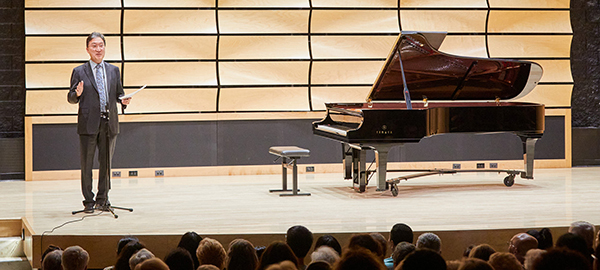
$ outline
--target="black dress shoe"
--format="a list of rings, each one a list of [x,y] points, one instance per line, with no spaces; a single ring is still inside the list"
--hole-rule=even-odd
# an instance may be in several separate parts
[[[83,212],[86,213],[93,213],[94,211],[94,205],[92,204],[88,204],[87,206],[86,204]]]

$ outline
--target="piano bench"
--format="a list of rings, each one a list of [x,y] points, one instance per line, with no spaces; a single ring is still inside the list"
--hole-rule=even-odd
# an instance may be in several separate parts
[[[281,192],[292,191],[292,193],[283,193],[279,196],[310,196],[310,193],[299,193],[298,184],[298,180],[297,159],[310,156],[310,151],[296,146],[274,146],[269,148],[269,153],[277,156],[282,158],[282,189],[271,189],[270,192]],[[288,168],[292,169],[293,181],[293,186],[290,191],[287,187],[287,170]],[[291,161],[288,164],[288,159]]]

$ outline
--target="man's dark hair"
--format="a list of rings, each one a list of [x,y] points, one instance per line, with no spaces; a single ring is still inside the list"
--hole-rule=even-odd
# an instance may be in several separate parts
[[[553,247],[553,238],[551,232],[548,228],[544,228],[539,231],[538,231],[534,229],[527,231],[526,233],[534,237],[538,242],[538,248],[544,250]]]
[[[375,256],[382,257],[382,252],[381,245],[369,234],[364,233],[366,234],[356,234],[351,237],[347,248],[351,249],[364,248],[372,252]]]
[[[401,242],[405,242],[412,243],[414,242],[413,232],[411,228],[407,225],[403,223],[398,223],[394,225],[393,226],[390,232],[390,240],[392,241],[393,245],[394,246],[395,246]]]
[[[196,232],[190,231],[192,232],[187,232],[183,234],[177,247],[180,247],[185,249],[189,252],[192,257],[192,258],[194,265],[194,269],[198,269],[199,263],[196,252],[200,242],[201,242],[202,238],[203,237],[199,236]]]
[[[51,252],[57,250],[63,250],[60,247],[52,244],[50,244],[43,253],[41,257],[41,261],[43,261],[46,255]]]
[[[231,270],[255,270],[258,264],[258,259],[256,251],[252,243],[244,239],[234,239],[229,245],[227,256],[226,269]]]
[[[584,238],[578,235],[571,233],[566,233],[561,236],[557,239],[556,246],[558,248],[564,248],[581,253],[584,257],[589,258],[591,257],[591,253],[587,247],[587,244]]]
[[[146,247],[139,241],[129,241],[123,248],[121,252],[117,258],[117,260],[114,266],[114,270],[129,270],[130,268],[129,263],[129,259],[138,251]]]
[[[174,249],[164,258],[164,262],[168,265],[170,270],[195,270],[192,258],[190,254],[186,249],[178,247]]]
[[[428,249],[418,249],[406,256],[400,265],[402,270],[446,270],[447,266],[445,261],[440,254],[432,250]]]
[[[376,257],[377,255],[363,248],[356,249],[349,249],[344,252],[338,262],[334,265],[333,269],[338,270],[380,270],[387,269],[383,263],[380,259]]]
[[[136,237],[132,237],[131,236],[127,237],[124,237],[119,240],[117,247],[117,255],[119,255],[124,247],[130,242],[135,241],[139,241]]]
[[[286,238],[286,243],[290,246],[297,258],[304,258],[307,254],[311,247],[313,242],[313,236],[310,230],[306,227],[299,225],[290,227],[287,231]]]
[[[273,242],[265,249],[260,258],[259,263],[257,270],[262,270],[266,269],[269,265],[279,263],[288,260],[292,262],[296,265],[298,264],[297,258],[292,250],[289,245],[284,242],[278,241]]]
[[[106,41],[104,35],[98,32],[93,32],[87,37],[86,42],[86,48],[88,47],[90,42],[95,38],[99,38],[98,37],[102,39],[104,43],[104,45],[106,45]]]
[[[565,269],[576,270],[582,270],[591,269],[589,260],[584,257],[581,253],[567,249],[563,248],[554,248],[549,250],[545,253],[540,256],[540,259],[535,262],[532,269],[541,270],[561,270]]]
[[[341,246],[336,238],[332,235],[327,234],[327,235],[320,236],[316,241],[315,244],[315,250],[319,247],[324,245],[333,248],[341,257],[342,251],[342,250]]]

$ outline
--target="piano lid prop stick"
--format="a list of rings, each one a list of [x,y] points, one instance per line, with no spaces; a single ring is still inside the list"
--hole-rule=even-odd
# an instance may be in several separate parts
[[[399,47],[398,50],[398,57],[400,65],[403,83],[404,88],[403,92],[405,101],[406,101],[406,105],[408,110],[412,110],[412,106],[411,101],[409,90],[407,86],[405,72],[404,73],[403,63],[401,57],[401,52]]]

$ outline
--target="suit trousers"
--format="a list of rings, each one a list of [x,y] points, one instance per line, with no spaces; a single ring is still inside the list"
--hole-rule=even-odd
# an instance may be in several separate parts
[[[108,201],[108,192],[110,189],[109,175],[114,151],[116,143],[116,139],[117,135],[111,135],[109,130],[108,119],[101,119],[100,126],[98,134],[84,135],[80,134],[80,147],[81,169],[81,187],[84,198],[83,205],[101,204],[102,205]],[[98,149],[99,173],[98,186],[98,192],[94,202],[94,194],[92,190],[93,182],[92,173],[96,149]],[[110,159],[108,161],[106,156],[109,155]]]

